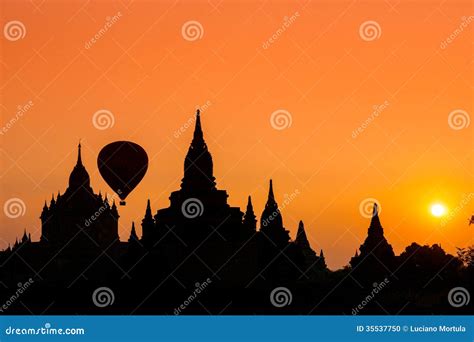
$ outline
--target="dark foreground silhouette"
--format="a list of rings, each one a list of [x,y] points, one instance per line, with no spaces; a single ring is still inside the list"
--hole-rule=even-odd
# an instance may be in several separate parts
[[[12,247],[0,253],[0,312],[6,314],[282,314],[473,314],[471,295],[474,276],[473,248],[461,249],[458,257],[447,254],[438,245],[422,246],[412,243],[400,256],[395,256],[391,246],[385,238],[376,203],[374,206],[367,237],[346,268],[334,272],[327,269],[322,249],[318,255],[312,248],[305,233],[304,223],[300,222],[296,236],[293,241],[284,226],[271,181],[266,205],[261,217],[259,231],[250,196],[245,213],[227,204],[227,192],[216,188],[211,155],[204,140],[198,110],[192,143],[186,155],[181,189],[170,194],[170,207],[158,210],[153,217],[149,200],[141,224],[142,234],[140,239],[133,224],[128,242],[120,242],[118,235],[118,212],[115,202],[94,193],[90,185],[90,178],[82,162],[79,144],[77,163],[71,173],[67,190],[44,205],[41,215],[42,231],[40,242],[33,242],[27,233]]]

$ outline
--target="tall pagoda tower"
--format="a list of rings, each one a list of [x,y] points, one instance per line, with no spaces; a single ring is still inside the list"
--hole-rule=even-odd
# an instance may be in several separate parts
[[[270,240],[278,248],[284,248],[288,244],[290,240],[290,236],[288,230],[284,229],[281,213],[275,198],[273,190],[273,183],[270,179],[268,198],[264,209],[261,216],[260,233]]]
[[[184,161],[184,175],[182,179],[180,189],[171,193],[169,208],[159,209],[154,217],[155,225],[155,233],[143,233],[154,237],[151,244],[162,262],[166,262],[169,269],[173,269],[179,265],[180,280],[198,281],[211,270],[227,274],[226,279],[232,281],[244,281],[251,268],[248,263],[255,262],[255,258],[248,255],[246,248],[239,249],[245,241],[252,236],[252,232],[243,223],[243,214],[238,207],[231,207],[227,202],[228,195],[226,191],[217,188],[213,170],[213,161],[205,140],[201,120],[201,113],[197,109],[193,137]]]
[[[392,246],[388,242],[384,235],[384,230],[380,222],[378,204],[374,203],[372,216],[367,236],[363,244],[359,247],[360,253],[356,251],[356,255],[351,259],[350,264],[354,270],[358,273],[370,274],[372,278],[380,277],[384,274],[389,274],[395,264],[395,257]]]
[[[58,193],[56,200],[53,194],[49,207],[46,202],[40,217],[42,225],[41,243],[47,246],[60,248],[67,244],[68,248],[84,248],[96,246],[108,247],[111,243],[118,242],[118,221],[119,215],[114,201],[111,207],[108,200],[102,198],[101,194],[95,194],[90,185],[90,177],[82,161],[80,142],[78,148],[77,161],[69,177],[69,185],[63,195]]]

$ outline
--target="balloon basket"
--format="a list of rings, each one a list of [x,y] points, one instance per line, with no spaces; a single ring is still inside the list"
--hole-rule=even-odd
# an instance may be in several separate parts
[[[120,201],[120,205],[123,206],[127,205],[126,204],[126,202],[124,201]]]

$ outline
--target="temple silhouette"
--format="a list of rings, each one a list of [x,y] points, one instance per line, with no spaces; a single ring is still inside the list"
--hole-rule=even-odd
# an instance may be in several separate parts
[[[323,250],[316,254],[307,237],[304,224],[301,220],[293,240],[284,224],[274,191],[273,182],[269,181],[268,197],[257,228],[257,218],[249,195],[245,212],[228,204],[226,191],[217,188],[212,157],[205,142],[199,109],[196,116],[193,138],[184,161],[184,175],[179,189],[171,193],[169,206],[154,212],[148,199],[141,224],[141,236],[132,222],[128,241],[120,241],[118,234],[119,213],[115,201],[94,192],[90,184],[90,177],[82,161],[80,143],[76,163],[70,175],[67,189],[44,205],[41,215],[41,239],[35,243],[26,231],[21,239],[0,253],[1,300],[9,301],[9,313],[62,314],[82,313],[105,314],[182,314],[354,314],[354,310],[374,288],[374,284],[384,284],[389,290],[382,291],[356,313],[460,314],[472,312],[472,306],[457,308],[450,305],[447,296],[450,289],[460,285],[472,290],[473,266],[445,252],[438,246],[420,246],[414,243],[398,257],[385,237],[375,203],[366,239],[348,265],[343,270],[331,271],[327,268]],[[106,307],[99,305],[91,298],[97,289],[106,287],[112,293],[113,301]],[[289,295],[286,305],[279,305],[272,296],[273,290],[284,287]],[[34,283],[13,301],[12,294],[18,285],[30,280]]]

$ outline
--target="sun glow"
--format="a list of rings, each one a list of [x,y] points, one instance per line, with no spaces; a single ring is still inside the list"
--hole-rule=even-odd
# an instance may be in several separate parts
[[[431,205],[431,212],[433,216],[440,217],[446,214],[446,210],[445,206],[439,203],[438,203]]]

